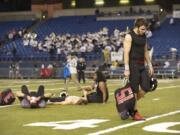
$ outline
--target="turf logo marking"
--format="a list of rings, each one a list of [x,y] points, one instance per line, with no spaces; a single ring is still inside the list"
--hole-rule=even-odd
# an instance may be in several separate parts
[[[147,126],[144,127],[143,130],[153,132],[166,133],[170,133],[179,134],[180,132],[180,130],[172,130],[167,128],[177,125],[180,125],[180,122],[162,122],[164,123],[160,123]]]
[[[96,125],[96,124],[108,121],[110,120],[102,119],[90,119],[86,120],[74,120],[64,121],[48,122],[39,122],[22,125],[25,126],[35,126],[40,127],[38,126],[43,127],[54,127],[51,129],[57,129],[70,130],[84,127],[91,128],[98,127],[98,125]]]
[[[105,134],[115,131],[125,128],[126,128],[137,125],[144,123],[148,121],[164,117],[175,115],[180,113],[180,110],[178,110],[176,111],[167,113],[159,115],[153,116],[149,118],[148,118],[144,121],[137,121],[121,125],[114,127],[113,127],[106,129],[98,131],[93,133],[89,133],[88,135],[98,135]]]

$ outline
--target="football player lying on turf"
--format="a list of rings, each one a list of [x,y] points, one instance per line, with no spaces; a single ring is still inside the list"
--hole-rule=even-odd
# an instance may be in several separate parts
[[[49,99],[49,104],[54,104],[69,105],[78,105],[87,104],[87,101],[85,97],[73,96],[69,96],[67,92],[64,90],[60,92],[60,97],[54,97]]]
[[[46,105],[47,100],[53,95],[50,93],[46,93],[45,95],[44,90],[44,86],[42,85],[40,85],[37,92],[34,91],[30,92],[29,91],[26,85],[23,85],[21,88],[21,92],[17,92],[16,94],[17,96],[20,101],[22,107],[25,108],[44,108]]]
[[[0,91],[0,106],[9,105],[13,104],[16,98],[15,97],[13,91],[9,88],[6,89],[2,91]]]
[[[109,96],[107,86],[105,77],[101,71],[96,71],[93,77],[94,83],[92,87],[86,87],[82,89],[83,93],[83,97],[73,96],[68,96],[67,92],[65,90],[64,92],[64,96],[63,96],[52,98],[48,101],[53,104],[64,104],[62,105],[71,104],[79,104],[96,103],[106,103],[108,99]],[[95,89],[97,91],[93,92],[91,91]]]

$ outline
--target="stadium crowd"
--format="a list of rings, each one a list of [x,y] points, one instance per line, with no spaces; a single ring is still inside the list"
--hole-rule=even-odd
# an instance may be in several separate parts
[[[117,29],[115,29],[112,35],[109,35],[108,28],[104,27],[99,32],[91,33],[89,32],[85,34],[79,35],[75,35],[67,33],[68,34],[57,35],[53,32],[48,36],[45,37],[43,41],[39,40],[38,39],[38,35],[35,33],[27,33],[24,35],[23,42],[24,46],[30,46],[34,48],[35,50],[40,51],[48,52],[51,54],[56,54],[58,55],[65,54],[65,55],[73,53],[75,54],[80,53],[83,58],[86,52],[101,52],[102,50],[115,51],[120,51],[120,49],[122,46],[123,39],[126,32],[121,32]]]

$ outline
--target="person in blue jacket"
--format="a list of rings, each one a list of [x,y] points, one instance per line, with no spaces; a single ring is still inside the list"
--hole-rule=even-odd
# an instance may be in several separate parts
[[[65,86],[65,90],[68,90],[67,81],[69,81],[71,77],[71,73],[70,72],[68,63],[65,63],[63,72],[64,82]]]

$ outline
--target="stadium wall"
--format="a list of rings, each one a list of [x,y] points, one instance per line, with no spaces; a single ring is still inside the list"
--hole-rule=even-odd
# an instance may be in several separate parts
[[[174,4],[173,6],[173,10],[180,10],[180,4]]]
[[[149,10],[153,12],[159,12],[159,5],[146,5],[142,6],[129,6],[113,7],[108,7],[98,8],[99,9],[100,12],[106,12],[104,13],[111,12],[117,12],[121,11],[122,12],[129,11],[130,7],[132,7],[134,11],[138,12],[140,8],[141,8],[141,9],[146,11]],[[53,17],[66,16],[77,16],[90,15],[94,15],[95,13],[95,11],[97,8],[86,8],[82,9],[69,9],[59,10],[54,12]]]
[[[95,11],[97,8],[92,8],[76,9],[62,9],[62,4],[60,3],[58,4],[54,4],[46,5],[48,4],[40,5],[32,5],[32,11],[14,12],[4,12],[0,13],[0,21],[8,21],[25,20],[34,20],[38,18],[40,19],[42,17],[42,13],[45,11],[48,11],[48,16],[51,17],[68,16],[78,16],[91,15],[95,15]],[[108,7],[98,8],[99,10],[100,12],[104,12],[106,13],[110,12],[113,13],[124,12],[129,11],[130,6],[123,6],[119,7]],[[145,5],[143,6],[132,6],[133,10],[137,12],[140,8],[145,11],[149,10],[152,12],[159,12],[159,6],[157,5]]]
[[[34,4],[31,6],[32,12],[38,12],[42,13],[43,12],[47,12],[48,13],[48,17],[53,17],[54,12],[57,10],[61,11],[63,8],[62,4],[60,3],[56,4]]]
[[[35,20],[36,18],[40,18],[41,17],[41,13],[39,12],[34,13],[36,12],[24,11],[22,12],[6,12],[0,13],[0,21],[11,21],[26,20]]]

